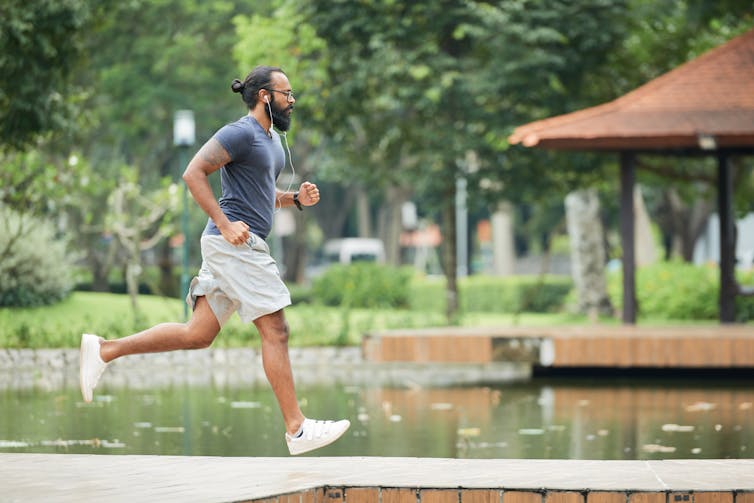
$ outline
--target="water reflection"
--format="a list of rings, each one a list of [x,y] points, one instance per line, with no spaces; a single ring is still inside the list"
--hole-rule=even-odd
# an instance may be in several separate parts
[[[344,440],[316,453],[322,455],[487,458],[650,459],[685,458],[751,458],[754,447],[754,382],[639,382],[572,380],[534,380],[527,383],[490,387],[388,389],[350,386],[299,388],[303,411],[311,417],[349,417],[354,424]],[[149,391],[105,387],[90,405],[82,402],[77,388],[55,391],[3,390],[0,395],[0,451],[231,456],[286,456],[282,424],[274,397],[267,387],[247,388],[173,387]]]

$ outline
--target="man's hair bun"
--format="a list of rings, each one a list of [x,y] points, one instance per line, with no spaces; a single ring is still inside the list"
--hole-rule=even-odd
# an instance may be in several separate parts
[[[243,82],[238,79],[234,79],[231,86],[232,91],[236,93],[240,93],[244,91],[245,86]]]

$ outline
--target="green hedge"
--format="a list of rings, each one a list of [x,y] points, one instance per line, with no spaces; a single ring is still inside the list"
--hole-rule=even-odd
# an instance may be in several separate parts
[[[416,275],[411,268],[398,268],[373,264],[361,263],[349,266],[335,265],[315,281],[311,291],[296,291],[296,299],[326,305],[359,308],[387,307],[406,308],[416,311],[442,313],[446,305],[445,278]],[[716,320],[718,316],[719,271],[717,267],[701,266],[679,262],[667,262],[637,269],[637,296],[640,318],[659,320]],[[572,278],[564,276],[516,276],[502,277],[475,275],[459,279],[460,313],[549,313],[562,311],[573,288]],[[620,312],[622,305],[622,278],[620,272],[608,274],[608,291],[616,311]],[[742,322],[754,320],[754,297],[740,297],[736,299],[736,320]],[[745,272],[737,271],[737,279],[741,284],[754,285],[754,271]]]
[[[636,279],[637,299],[640,317],[660,319],[695,320],[713,320],[719,318],[719,269],[715,266],[701,266],[680,262],[663,262],[648,266],[638,268]],[[618,310],[622,309],[622,276],[621,271],[608,275],[608,289],[611,300]],[[754,319],[754,297],[737,297],[736,302],[736,312],[737,320],[742,322]],[[737,271],[737,279],[740,283],[749,285],[754,284],[754,271],[745,272]]]
[[[541,313],[559,311],[562,307],[565,299],[572,287],[572,279],[564,276],[514,276],[504,277],[476,275],[459,279],[460,308],[462,312],[492,312],[500,313],[537,312]],[[434,311],[445,309],[445,278],[415,278],[412,284],[412,291],[410,305],[412,309]]]
[[[446,305],[445,279],[417,275],[411,267],[394,267],[368,263],[357,263],[352,265],[334,265],[313,282],[310,296],[298,291],[296,297],[331,306],[409,308],[416,311],[443,313]],[[459,281],[460,309],[464,312],[513,313],[518,312],[553,312],[559,310],[572,286],[571,278],[559,276],[526,276],[500,277],[476,275],[463,278]]]
[[[334,265],[326,270],[324,274],[314,281],[312,287],[312,301],[332,306],[343,306],[355,308],[390,307],[406,308],[409,304],[410,284],[413,273],[412,268],[402,267],[398,268],[371,263],[361,262],[350,265]]]

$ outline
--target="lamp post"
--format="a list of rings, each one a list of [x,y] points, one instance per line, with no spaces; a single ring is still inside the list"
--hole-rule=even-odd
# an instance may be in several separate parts
[[[195,143],[195,124],[193,110],[179,110],[174,113],[173,132],[173,143],[179,150],[179,178],[182,169],[184,169],[188,161],[188,149]],[[188,249],[188,189],[184,182],[182,193],[183,205],[182,209],[181,228],[183,236],[182,253],[181,290],[182,297],[186,297],[189,286],[189,281],[188,264],[189,260]],[[188,306],[184,301],[184,318],[188,320]]]

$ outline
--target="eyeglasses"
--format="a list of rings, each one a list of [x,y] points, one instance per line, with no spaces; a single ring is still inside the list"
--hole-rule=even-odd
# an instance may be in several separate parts
[[[288,101],[295,100],[295,98],[292,91],[283,91],[272,89],[264,88],[270,92],[276,92],[285,95]]]

